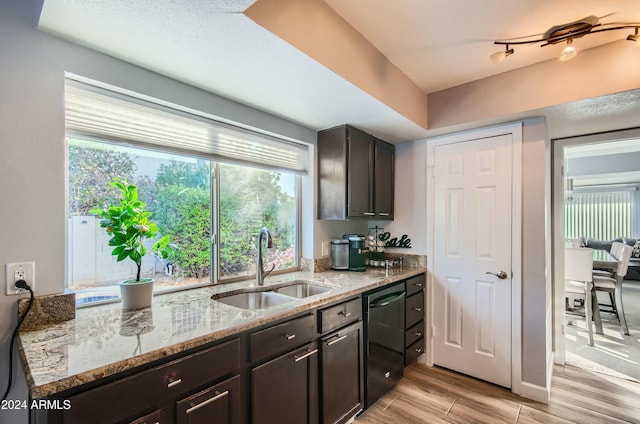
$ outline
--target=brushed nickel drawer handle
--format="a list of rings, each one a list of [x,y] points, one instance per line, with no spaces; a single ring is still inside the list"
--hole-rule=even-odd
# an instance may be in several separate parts
[[[363,215],[368,216],[375,216],[375,213],[373,212],[363,212]]]
[[[413,334],[417,337],[420,337],[424,334],[421,332],[416,332]]]
[[[342,315],[345,317],[345,318],[351,316],[351,312],[346,312],[342,311],[337,314]]]
[[[182,383],[182,380],[180,379],[175,380],[171,379],[170,379],[168,384],[167,385],[168,388],[170,388],[178,385]]]
[[[379,212],[379,215],[382,216],[389,216],[390,214],[391,213]]]
[[[422,310],[422,308],[420,307],[414,307],[416,308],[412,308],[417,312],[421,312]]]
[[[415,351],[420,354],[423,353],[423,349],[421,348],[416,348]]]
[[[349,336],[347,335],[342,335],[344,336],[339,336],[335,339],[330,341],[327,341],[327,346],[330,346],[342,340],[343,340]]]
[[[318,352],[318,349],[315,349],[310,351],[300,356],[297,355],[293,357],[295,362],[299,362],[299,361],[315,354]]]
[[[415,286],[423,288],[421,287],[423,287],[423,283],[414,283]]]
[[[287,340],[291,340],[295,338],[297,336],[294,334],[290,334],[292,335],[286,334],[285,335],[285,336]]]
[[[215,392],[216,394],[217,395],[203,402],[196,405],[192,404],[191,402],[192,407],[186,410],[186,414],[190,414],[190,413],[203,407],[229,394],[229,393],[228,389],[227,391],[221,393],[217,391]]]

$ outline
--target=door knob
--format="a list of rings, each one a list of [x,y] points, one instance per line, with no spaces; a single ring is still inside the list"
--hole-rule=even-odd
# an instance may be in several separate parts
[[[505,271],[499,271],[498,273],[486,272],[486,274],[490,274],[495,276],[502,280],[507,278],[508,275],[507,274]]]

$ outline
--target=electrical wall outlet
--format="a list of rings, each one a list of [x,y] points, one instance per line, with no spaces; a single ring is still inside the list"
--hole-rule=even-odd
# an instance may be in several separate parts
[[[16,288],[15,283],[20,280],[25,280],[35,293],[35,262],[24,262],[20,263],[16,263],[6,264],[6,295],[12,295],[24,293],[28,293],[28,290]]]
[[[329,241],[322,241],[321,244],[321,256],[328,256],[329,254]]]

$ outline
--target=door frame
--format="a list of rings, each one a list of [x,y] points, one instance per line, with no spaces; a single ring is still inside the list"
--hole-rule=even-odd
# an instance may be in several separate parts
[[[512,230],[511,235],[512,259],[511,328],[511,392],[521,394],[522,388],[522,248],[522,156],[523,122],[515,122],[436,137],[426,140],[427,154],[426,161],[428,170],[426,174],[427,208],[427,270],[433,269],[434,246],[435,242],[433,237],[435,225],[435,184],[433,173],[435,166],[435,147],[443,145],[464,142],[504,135],[511,135],[512,139]],[[427,272],[427,285],[426,290],[428,309],[426,320],[428,330],[426,364],[433,366],[433,333],[434,329],[433,304],[433,277],[431,272]]]

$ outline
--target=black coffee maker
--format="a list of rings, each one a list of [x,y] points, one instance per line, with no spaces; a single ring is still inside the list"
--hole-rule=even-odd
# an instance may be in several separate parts
[[[349,240],[349,270],[354,271],[366,271],[365,259],[367,250],[365,240],[365,236],[361,234],[343,234],[342,239]]]

